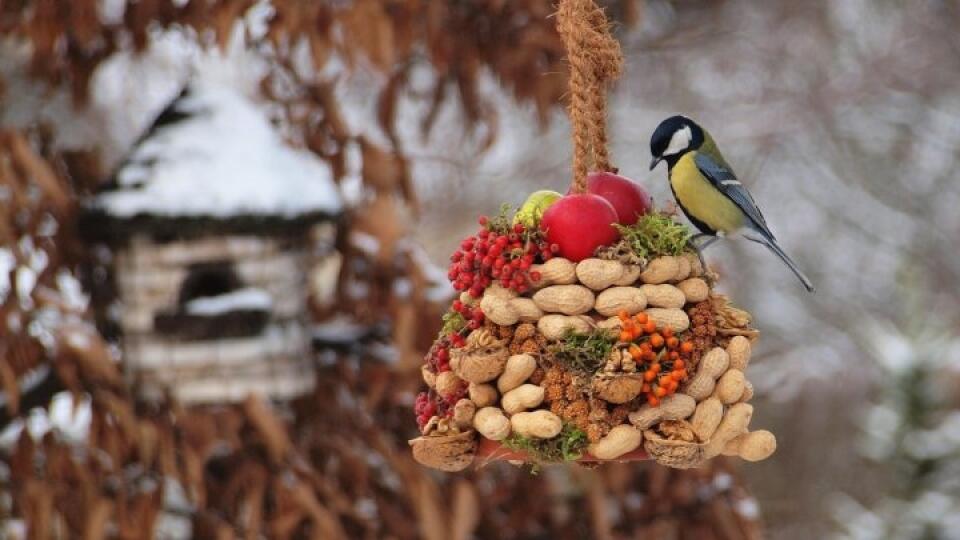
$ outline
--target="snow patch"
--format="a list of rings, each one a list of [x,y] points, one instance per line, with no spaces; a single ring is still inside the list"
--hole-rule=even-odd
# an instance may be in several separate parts
[[[56,277],[57,287],[66,305],[70,308],[81,312],[86,309],[89,301],[89,296],[83,292],[83,288],[79,281],[67,270],[60,270]]]
[[[312,330],[312,337],[316,340],[326,343],[350,343],[358,341],[369,333],[369,327],[356,321],[350,317],[345,315],[337,315],[319,324],[314,326]]]
[[[233,311],[246,310],[269,311],[272,306],[272,299],[266,291],[258,288],[244,288],[217,296],[196,298],[186,303],[185,310],[187,314],[204,316],[217,315]]]
[[[11,423],[0,435],[0,448],[11,448],[19,438],[24,428],[36,442],[52,430],[69,441],[77,443],[84,441],[88,434],[92,418],[91,401],[89,395],[84,395],[79,403],[74,402],[73,395],[69,392],[59,392],[52,397],[48,409],[40,407],[33,408],[26,416],[24,420],[18,419]],[[38,369],[21,379],[21,392],[28,392],[32,387],[28,378],[44,378],[49,368],[43,367]],[[40,382],[36,381],[33,386]]]
[[[9,277],[10,273],[16,265],[16,260],[12,252],[9,248],[0,248],[0,303],[3,303],[10,291],[11,285]]]
[[[380,250],[380,243],[378,239],[372,235],[361,231],[352,231],[350,237],[350,242],[353,247],[370,256],[376,256]]]

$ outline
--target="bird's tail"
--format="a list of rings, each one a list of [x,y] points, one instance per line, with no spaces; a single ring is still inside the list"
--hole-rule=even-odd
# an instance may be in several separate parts
[[[801,271],[797,265],[779,246],[774,239],[759,231],[749,230],[742,236],[749,240],[763,245],[780,258],[789,268],[802,283],[806,290],[811,293],[815,293],[815,288],[809,278]]]

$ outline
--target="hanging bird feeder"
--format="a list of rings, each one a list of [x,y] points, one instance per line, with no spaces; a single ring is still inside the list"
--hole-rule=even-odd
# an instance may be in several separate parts
[[[606,145],[606,87],[620,75],[622,56],[603,11],[591,0],[561,0],[556,20],[570,63],[570,116],[573,134],[573,181],[568,195],[544,190],[533,193],[515,213],[505,207],[497,217],[480,217],[478,233],[463,240],[451,259],[448,277],[460,294],[444,317],[444,327],[426,357],[421,373],[428,388],[417,396],[415,410],[420,437],[410,441],[414,457],[424,465],[450,472],[493,460],[542,464],[569,461],[590,462],[652,460],[670,467],[687,468],[724,453],[753,461],[766,458],[775,450],[775,439],[769,431],[749,431],[753,388],[743,375],[757,331],[751,328],[749,315],[712,290],[717,276],[704,266],[689,242],[692,233],[669,214],[656,210],[643,187],[617,174],[609,161]]]

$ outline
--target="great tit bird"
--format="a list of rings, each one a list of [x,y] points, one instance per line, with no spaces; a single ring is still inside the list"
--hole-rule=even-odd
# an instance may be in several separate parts
[[[667,161],[671,189],[677,202],[688,218],[702,232],[696,238],[708,238],[699,244],[698,251],[705,248],[721,237],[738,235],[765,246],[784,262],[810,292],[814,292],[814,286],[788,255],[780,248],[749,191],[739,181],[708,132],[689,118],[678,115],[665,119],[655,130],[651,138],[650,147],[653,158],[650,167],[651,171],[662,161]]]

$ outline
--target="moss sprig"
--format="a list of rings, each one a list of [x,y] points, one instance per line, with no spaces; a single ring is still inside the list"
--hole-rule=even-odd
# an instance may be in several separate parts
[[[573,424],[566,423],[558,435],[550,439],[539,439],[513,434],[502,441],[503,445],[511,450],[525,452],[533,464],[536,471],[536,465],[558,463],[577,460],[583,455],[589,445],[589,441],[585,432]]]
[[[610,338],[604,330],[597,330],[590,333],[581,335],[569,334],[552,346],[551,351],[556,361],[569,369],[589,373],[596,372],[605,364],[607,357],[615,344],[615,339]]]
[[[511,232],[513,225],[513,217],[515,213],[513,206],[507,203],[502,203],[499,209],[499,214],[495,216],[486,219],[484,225],[489,231],[505,235]]]
[[[447,336],[453,333],[457,333],[467,327],[467,320],[461,313],[450,310],[442,316],[442,326],[439,336]]]
[[[625,257],[645,260],[664,255],[677,255],[690,250],[688,243],[692,235],[690,229],[684,225],[675,221],[670,215],[657,212],[652,212],[641,217],[635,224],[627,226],[614,224],[621,235],[620,241],[607,249],[599,256],[619,260]]]

